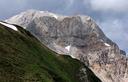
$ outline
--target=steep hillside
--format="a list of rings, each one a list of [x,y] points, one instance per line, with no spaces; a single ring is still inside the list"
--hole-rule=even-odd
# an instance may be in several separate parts
[[[50,50],[41,43],[32,35],[30,33],[19,26],[15,25],[11,25],[7,23],[1,22],[0,23],[0,82],[101,82],[93,73],[92,71],[85,66],[84,65],[84,64],[75,59],[73,59],[69,56],[62,56],[64,55],[56,56],[58,54]],[[14,29],[15,27],[15,31]]]
[[[78,59],[83,62],[90,68],[94,71],[97,76],[104,82],[123,82],[123,78],[124,79],[128,78],[128,63],[125,52],[119,49],[118,45],[107,38],[99,27],[95,22],[93,19],[88,16],[79,16],[81,15],[75,16],[65,16],[57,15],[47,12],[43,11],[29,10],[20,14],[10,18],[11,19],[5,20],[8,22],[20,25],[22,26],[36,36],[40,41],[46,45],[51,49],[58,53],[63,54],[71,55],[74,58]]]

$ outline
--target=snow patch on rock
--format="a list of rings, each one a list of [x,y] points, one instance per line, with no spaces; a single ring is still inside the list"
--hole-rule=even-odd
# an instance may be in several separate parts
[[[71,45],[68,46],[64,48],[67,50],[70,51]]]
[[[1,22],[0,21],[1,24],[10,28],[16,31],[18,31],[18,29],[13,25],[7,23]]]
[[[75,59],[76,59],[76,57],[72,55],[70,56]]]
[[[85,20],[90,21],[91,19],[91,17],[87,17],[87,19]]]
[[[110,45],[108,43],[104,43],[104,45],[109,47]]]

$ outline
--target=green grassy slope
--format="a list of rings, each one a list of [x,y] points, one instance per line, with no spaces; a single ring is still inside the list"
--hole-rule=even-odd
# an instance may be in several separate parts
[[[42,44],[32,35],[27,31],[18,26],[17,27],[19,31],[18,32],[4,26],[0,24],[0,82],[100,82],[100,81],[90,70],[77,60],[70,58],[72,57],[66,56],[55,56],[58,55],[54,52],[50,50]],[[80,71],[81,68],[86,68],[86,73],[87,73],[84,81],[80,80],[80,78],[82,75],[82,73]]]

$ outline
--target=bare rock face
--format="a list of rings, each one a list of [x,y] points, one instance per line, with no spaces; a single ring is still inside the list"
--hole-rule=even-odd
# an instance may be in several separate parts
[[[36,36],[40,41],[46,45],[51,49],[60,54],[65,54],[70,55],[74,58],[78,59],[83,62],[89,67],[90,67],[95,74],[104,82],[128,82],[127,77],[128,79],[128,66],[127,68],[128,63],[125,52],[119,49],[119,48],[116,44],[106,37],[102,31],[95,22],[95,21],[88,16],[66,16],[56,15],[48,12],[32,10],[29,10],[13,17],[5,21],[7,22],[20,25],[22,26]]]

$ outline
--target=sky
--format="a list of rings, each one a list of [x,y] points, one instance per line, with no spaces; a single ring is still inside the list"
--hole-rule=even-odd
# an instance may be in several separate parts
[[[0,0],[0,20],[3,20],[20,13],[21,12],[31,9],[41,10],[43,11],[47,11],[59,14],[66,15],[78,15],[78,14],[91,16],[96,22],[100,27],[109,39],[110,38],[112,41],[116,42],[121,49],[124,50],[128,53],[128,36],[127,38],[128,32],[128,0]]]

